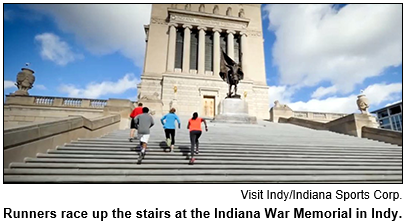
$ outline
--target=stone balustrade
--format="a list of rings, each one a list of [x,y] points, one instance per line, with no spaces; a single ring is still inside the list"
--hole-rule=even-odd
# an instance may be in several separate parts
[[[19,96],[7,95],[5,105],[36,105],[40,106],[61,107],[70,107],[93,108],[97,109],[98,108],[103,109],[107,104],[107,100],[97,99],[76,98],[68,97],[70,98],[64,97],[38,96]]]
[[[279,105],[271,108],[269,112],[270,112],[270,120],[273,122],[278,122],[280,117],[281,118],[285,118],[287,119],[292,118],[296,118],[314,121],[326,123],[343,117],[347,116],[347,114],[341,113],[316,112],[308,111],[294,111],[286,105]]]
[[[304,119],[313,120],[322,122],[326,122],[340,118],[345,116],[348,114],[340,113],[332,113],[320,112],[302,111],[293,111],[293,117]]]

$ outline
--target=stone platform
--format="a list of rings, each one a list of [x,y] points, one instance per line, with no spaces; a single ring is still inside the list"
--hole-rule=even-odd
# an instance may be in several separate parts
[[[248,110],[248,106],[247,102],[244,101],[239,98],[225,98],[227,99],[222,100],[220,104],[220,114],[215,116],[214,120],[212,122],[234,123],[247,124],[257,124],[257,120],[256,117],[250,116],[249,115]]]

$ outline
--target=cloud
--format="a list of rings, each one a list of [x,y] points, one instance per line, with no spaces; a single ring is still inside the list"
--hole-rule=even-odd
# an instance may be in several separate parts
[[[4,14],[3,15],[4,21],[9,21],[13,20],[14,14],[15,13],[11,10],[4,10]]]
[[[277,100],[281,103],[286,104],[284,103],[290,102],[292,95],[295,92],[286,86],[269,86],[268,94],[269,96],[269,103],[271,106],[275,104],[273,103]]]
[[[388,84],[382,83],[380,84],[374,84],[369,86],[364,90],[364,94],[367,96],[370,101],[371,105],[379,105],[384,102],[398,100],[402,98],[402,83],[396,83]]]
[[[288,103],[289,107],[290,107],[294,110],[305,111],[326,112],[347,113],[353,113],[358,111],[357,104],[356,106],[357,95],[353,94],[345,97],[330,97],[322,100],[316,99],[312,99],[306,102],[301,101]],[[384,106],[381,104],[389,101],[393,101],[401,99],[402,87],[402,83],[395,83],[389,84],[382,83],[378,84],[374,84],[367,87],[364,91],[364,93],[369,100],[370,106]]]
[[[38,85],[34,85],[34,88],[40,90],[47,90],[47,89],[44,85],[40,84],[36,84]]]
[[[141,81],[132,74],[127,74],[122,78],[117,81],[118,82],[113,82],[107,81],[99,83],[90,83],[84,88],[79,88],[71,84],[65,84],[60,86],[59,88],[62,93],[68,93],[69,97],[92,98],[98,98],[102,96],[108,96],[112,94],[120,94],[125,92],[131,89],[137,89],[137,84]]]
[[[398,4],[391,4],[369,5],[363,4],[347,5],[339,10],[327,4],[317,5],[313,4],[301,5],[284,4],[282,5],[268,5],[264,7],[270,22],[269,29],[275,32],[276,38],[272,51],[274,65],[278,66],[280,74],[280,84],[302,87],[307,86],[314,86],[322,82],[329,82],[337,89],[321,89],[313,96],[318,97],[335,92],[343,94],[347,94],[353,91],[355,85],[363,82],[366,78],[380,75],[387,67],[400,65],[402,61],[402,6]]]
[[[318,99],[324,96],[336,93],[337,92],[337,88],[335,86],[331,86],[326,88],[324,87],[320,87],[314,91],[311,97],[313,98],[317,98]]]
[[[59,29],[67,33],[73,33],[78,41],[85,46],[87,50],[96,55],[104,55],[118,52],[134,61],[137,66],[142,67],[145,50],[145,34],[143,25],[148,24],[150,19],[151,9],[151,5],[131,4],[67,4],[42,4],[38,5],[29,5],[25,7],[50,16],[54,19]]]
[[[13,88],[17,89],[16,85],[15,87],[15,82],[7,80],[4,80],[4,91],[6,89]]]
[[[60,39],[57,35],[50,33],[44,33],[42,34],[36,35],[34,39],[41,45],[41,50],[40,54],[43,59],[52,61],[59,65],[63,66],[78,59],[83,58],[83,55],[73,53],[71,50],[69,45],[65,42],[60,40]]]
[[[344,113],[351,113],[356,112],[357,108],[356,102],[357,98],[357,95],[351,95],[347,97],[330,97],[326,99],[321,100],[317,99],[312,99],[306,102],[300,101],[288,104],[290,108],[295,111],[306,111],[321,112]]]
[[[384,107],[390,106],[395,104],[403,102],[401,101],[403,100],[398,100],[393,102],[392,102],[385,105]]]

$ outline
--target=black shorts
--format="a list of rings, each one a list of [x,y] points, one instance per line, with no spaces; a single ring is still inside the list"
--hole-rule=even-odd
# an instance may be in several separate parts
[[[135,122],[134,118],[132,118],[130,124],[131,122],[130,127],[131,129],[135,129]]]

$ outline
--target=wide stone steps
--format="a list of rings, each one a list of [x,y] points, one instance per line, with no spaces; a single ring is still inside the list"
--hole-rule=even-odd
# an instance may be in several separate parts
[[[272,175],[255,175],[245,176],[239,175],[235,176],[225,175],[197,175],[192,175],[186,176],[180,175],[170,176],[166,175],[142,176],[124,176],[126,177],[116,175],[96,176],[73,176],[49,175],[45,176],[41,175],[16,175],[8,176],[4,179],[8,182],[20,182],[41,183],[45,182],[66,183],[137,183],[316,183],[357,183],[361,182],[376,183],[397,183],[401,177],[401,175],[337,175],[325,176],[289,175],[280,175],[276,176]]]
[[[250,156],[273,157],[304,157],[308,156],[321,157],[336,157],[343,158],[347,157],[352,158],[381,158],[396,159],[395,155],[402,156],[397,153],[390,153],[386,154],[382,153],[377,153],[353,152],[349,151],[341,152],[329,152],[315,151],[317,152],[309,151],[311,152],[280,150],[273,150],[269,152],[263,151],[247,151],[239,150],[241,151],[223,150],[207,150],[200,152],[199,157],[212,156]],[[73,154],[82,155],[80,154],[89,155],[134,155],[134,151],[122,150],[105,150],[97,151],[97,149],[93,150],[73,149],[64,148],[57,150],[49,150],[48,153],[49,155],[56,154]],[[184,151],[175,150],[174,153],[165,153],[160,150],[156,149],[150,149],[148,152],[149,155],[162,155],[171,157],[174,156],[179,156],[179,152],[183,155],[189,153],[189,150],[182,150]]]
[[[209,124],[209,132],[202,135],[199,151],[194,164],[189,166],[190,153],[189,146],[189,138],[187,130],[179,130],[176,134],[176,146],[174,152],[168,152],[164,140],[162,128],[153,127],[146,157],[138,164],[138,141],[129,142],[127,137],[130,130],[116,131],[100,138],[78,140],[38,154],[35,158],[26,158],[25,162],[11,163],[9,169],[4,169],[4,182],[61,183],[402,183],[402,148],[394,145],[322,131],[317,131],[289,125],[271,124],[271,128],[259,125],[245,126],[217,124]],[[230,134],[231,127],[236,133]]]
[[[337,157],[315,156],[310,156],[296,155],[273,157],[275,156],[269,157],[262,156],[260,157],[254,157],[246,155],[242,156],[225,156],[217,154],[212,155],[207,153],[203,154],[198,156],[200,160],[209,160],[213,161],[217,160],[238,161],[304,161],[308,162],[313,161],[343,161],[372,162],[385,163],[396,162],[401,163],[403,159],[399,158],[369,158],[346,156]],[[109,155],[75,154],[48,154],[38,153],[36,158],[57,159],[92,159],[96,160],[101,159],[117,159],[122,160],[129,159],[136,160],[139,156],[133,152],[133,155]],[[188,156],[179,154],[175,155],[153,154],[148,153],[148,157],[143,161],[150,160],[164,160],[168,159],[173,160],[183,160],[188,159]]]
[[[316,149],[320,148],[324,150],[335,149],[350,149],[373,150],[386,150],[399,151],[398,147],[382,147],[374,145],[370,146],[339,145],[339,144],[330,145],[326,144],[320,145],[312,145],[290,144],[274,144],[270,145],[260,144],[249,144],[245,143],[243,144],[227,143],[223,144],[213,143],[208,143],[211,148],[215,147],[223,149],[242,149],[246,150],[247,148],[260,149],[276,149],[280,148],[291,149],[295,148],[306,149]],[[117,143],[91,142],[74,142],[66,144],[65,146],[70,147],[98,147],[103,148],[110,147],[121,148],[138,147],[138,144],[127,142],[122,141]],[[151,141],[149,144],[152,148],[157,147],[164,147],[166,144],[162,141]],[[188,142],[184,142],[176,141],[176,145],[180,145],[180,148],[188,148],[190,143]],[[207,148],[206,144],[201,144],[201,147],[206,147]]]
[[[310,171],[317,170],[342,170],[353,171],[351,170],[359,171],[372,170],[377,171],[381,170],[386,171],[401,171],[403,168],[396,166],[390,166],[374,165],[370,166],[354,165],[344,166],[328,165],[298,165],[294,166],[288,165],[254,165],[246,166],[227,164],[206,165],[196,164],[192,166],[185,164],[142,164],[142,166],[135,164],[95,164],[73,163],[12,163],[10,166],[11,169],[20,168],[27,168],[40,169],[44,168],[57,169],[102,169],[106,170],[111,169],[143,169],[150,170],[161,169],[168,170],[172,169],[179,170],[189,169],[194,170],[210,169],[233,170],[306,170]]]
[[[359,149],[337,148],[320,148],[314,147],[310,148],[292,147],[286,146],[288,147],[268,147],[270,148],[262,147],[250,148],[250,150],[246,150],[246,148],[240,147],[235,147],[229,148],[225,146],[220,149],[211,149],[205,146],[200,146],[200,149],[202,149],[202,153],[207,152],[237,153],[246,153],[250,154],[261,153],[271,153],[275,152],[294,153],[334,153],[371,153],[374,155],[401,155],[401,152],[398,150],[373,150],[361,148]],[[65,150],[74,151],[79,150],[94,151],[117,152],[123,152],[134,151],[136,150],[136,147],[126,146],[128,147],[118,147],[112,148],[112,146],[108,146],[104,147],[82,146],[75,145],[71,146],[58,147],[59,150]],[[152,146],[148,147],[150,152],[161,152],[164,150],[157,146]],[[180,147],[179,149],[175,149],[175,152],[190,152],[189,147]],[[306,149],[306,151],[303,150]]]
[[[259,175],[355,175],[353,174],[362,175],[401,175],[403,171],[376,171],[366,170],[362,171],[336,170],[315,170],[310,174],[305,170],[230,170],[208,169],[201,170],[189,169],[175,170],[177,169],[161,170],[129,169],[112,169],[108,170],[100,169],[88,170],[65,169],[7,169],[4,174],[23,175],[27,175],[31,174],[38,175],[254,175],[252,174]]]

